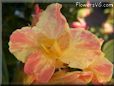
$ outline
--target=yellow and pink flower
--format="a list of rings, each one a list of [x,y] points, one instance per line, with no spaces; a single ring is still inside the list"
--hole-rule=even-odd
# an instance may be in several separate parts
[[[56,3],[48,6],[46,10],[42,12],[39,18],[39,20],[35,26],[31,27],[30,26],[24,27],[13,32],[11,36],[10,35],[9,48],[10,52],[20,61],[21,61],[26,64],[24,66],[24,71],[27,75],[32,77],[31,80],[31,85],[32,83],[43,84],[87,84],[91,82],[94,84],[104,84],[111,80],[113,70],[113,66],[111,62],[107,59],[105,58],[104,54],[101,50],[101,46],[102,44],[99,38],[98,39],[95,35],[88,31],[83,29],[75,29],[69,28],[69,26],[65,17],[61,14],[60,10],[62,6],[61,4]],[[77,68],[83,70],[81,71],[68,71],[67,69],[68,67],[76,69]],[[55,70],[59,69],[58,70],[58,71]]]

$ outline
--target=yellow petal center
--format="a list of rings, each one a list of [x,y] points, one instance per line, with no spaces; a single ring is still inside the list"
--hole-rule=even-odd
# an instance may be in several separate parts
[[[59,57],[61,54],[62,53],[60,47],[58,43],[55,39],[43,38],[43,39],[40,44],[41,44],[40,47],[41,47],[41,51],[47,56],[53,58]]]

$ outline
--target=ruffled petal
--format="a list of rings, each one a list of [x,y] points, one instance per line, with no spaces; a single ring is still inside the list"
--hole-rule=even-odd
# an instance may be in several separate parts
[[[10,52],[13,53],[16,58],[20,61],[25,62],[26,61],[26,57],[30,54],[32,54],[30,53],[36,50],[37,42],[37,37],[38,35],[34,32],[36,31],[32,31],[34,30],[30,27],[24,27],[21,29],[19,29],[13,32],[11,36],[10,35],[9,48]]]
[[[95,84],[101,84],[99,83],[104,84],[111,80],[113,71],[113,64],[105,58],[103,57],[99,57],[99,59],[96,59],[95,62],[88,67],[88,70],[92,71],[94,74],[94,78],[93,76],[92,82]]]
[[[41,30],[42,34],[43,33],[50,38],[55,38],[59,36],[63,31],[64,33],[65,28],[68,28],[69,27],[65,18],[61,13],[60,10],[62,6],[61,4],[55,3],[57,4],[53,4],[49,5],[45,11],[43,11],[39,19],[39,21],[36,25],[38,29],[35,30]]]
[[[35,79],[35,81],[33,82],[38,83],[43,83],[43,84],[48,82],[52,76],[54,72],[55,68],[53,64],[52,60],[46,58],[42,53],[37,51],[38,52],[35,52],[29,56],[26,63],[25,64],[24,68],[24,72],[29,75],[33,75]]]
[[[49,84],[86,84],[90,82],[92,78],[93,74],[92,73],[87,71],[88,72],[78,72],[80,71],[72,72],[66,72],[68,73],[64,72],[60,71],[60,72],[55,73],[51,80],[50,80]]]
[[[70,42],[69,46],[65,51],[64,53],[63,51],[63,54],[59,59],[63,62],[67,64],[72,68],[77,68],[84,69],[88,67],[89,65],[93,63],[95,59],[99,59],[98,58],[101,53],[100,48],[101,47],[100,44],[99,39],[94,35],[88,31],[87,30],[79,29],[74,29],[76,30],[72,29],[74,30],[70,30],[70,36],[71,34],[70,38]]]

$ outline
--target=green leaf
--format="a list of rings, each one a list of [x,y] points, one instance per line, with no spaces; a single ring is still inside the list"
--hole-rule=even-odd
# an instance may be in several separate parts
[[[110,61],[114,63],[114,40],[109,40],[111,41],[106,42],[103,47],[103,49],[102,49],[105,54],[105,57],[109,59]]]
[[[25,74],[24,69],[23,71],[24,64],[20,63],[17,63],[17,64],[14,71],[13,79],[11,83],[13,84],[17,84],[30,85],[33,81],[33,80],[32,76]]]
[[[4,54],[3,53],[2,64],[2,84],[8,84],[9,83],[9,79],[7,66]]]
[[[13,78],[12,83],[15,84],[20,84],[18,83],[23,84],[22,82],[24,73],[23,70],[23,65],[19,62],[18,62],[15,67],[14,72],[12,78]]]

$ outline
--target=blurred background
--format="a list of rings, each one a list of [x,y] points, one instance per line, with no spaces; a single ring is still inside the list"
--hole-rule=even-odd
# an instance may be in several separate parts
[[[3,56],[2,71],[3,73],[2,84],[8,84],[19,83],[23,83],[21,79],[25,76],[23,72],[23,64],[16,59],[8,50],[9,46],[8,47],[9,38],[12,32],[15,30],[25,26],[31,25],[35,24],[33,23],[35,20],[33,19],[39,17],[40,12],[44,10],[50,3],[2,3],[2,42]],[[61,10],[62,13],[66,18],[68,22],[70,27],[75,28],[83,28],[90,31],[96,35],[98,37],[105,41],[104,42],[102,48],[102,50],[105,54],[108,59],[113,63],[114,63],[114,41],[114,11],[113,13],[114,6],[112,7],[84,7],[76,6],[75,3],[62,3],[63,6]],[[114,84],[114,79],[112,79],[110,83],[109,81],[109,84]],[[101,4],[112,3],[110,2],[104,2]],[[90,2],[84,2],[87,4]],[[33,22],[31,23],[32,20]]]

